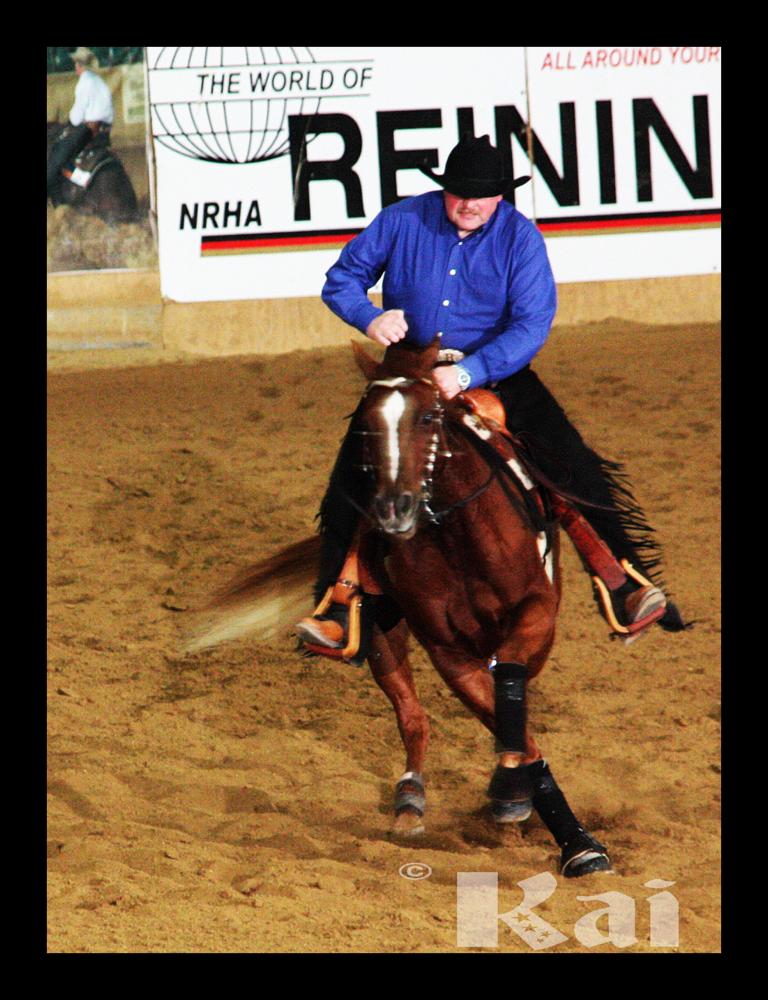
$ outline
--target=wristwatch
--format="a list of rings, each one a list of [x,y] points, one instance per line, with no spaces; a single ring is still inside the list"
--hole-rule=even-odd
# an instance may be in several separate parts
[[[471,383],[471,375],[465,368],[460,365],[456,365],[457,379],[459,387],[461,391],[468,389]]]

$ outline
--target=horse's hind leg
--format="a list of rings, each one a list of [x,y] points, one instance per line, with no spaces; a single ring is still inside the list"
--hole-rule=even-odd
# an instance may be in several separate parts
[[[407,626],[402,621],[385,634],[375,626],[369,658],[369,662],[374,679],[387,696],[394,708],[400,733],[406,752],[405,772],[397,783],[395,794],[395,819],[393,831],[403,835],[414,835],[424,831],[423,818],[425,806],[423,768],[429,733],[429,721],[416,692],[407,653]]]
[[[542,759],[532,764],[529,769],[533,791],[533,804],[540,817],[552,834],[561,850],[560,871],[567,877],[577,877],[597,871],[612,871],[612,865],[606,848],[594,836],[587,832],[575,816],[552,774],[546,760]]]

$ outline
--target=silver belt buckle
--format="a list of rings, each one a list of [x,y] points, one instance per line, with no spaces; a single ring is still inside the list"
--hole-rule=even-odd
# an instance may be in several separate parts
[[[465,356],[463,352],[455,349],[442,349],[438,351],[437,358],[437,363],[445,363],[454,364],[459,362],[464,359]]]

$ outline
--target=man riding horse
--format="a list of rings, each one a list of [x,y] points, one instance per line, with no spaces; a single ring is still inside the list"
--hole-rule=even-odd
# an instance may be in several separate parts
[[[51,150],[47,171],[47,193],[54,205],[60,204],[59,194],[62,176],[78,184],[84,185],[88,179],[80,177],[77,168],[70,170],[67,166],[88,144],[97,141],[104,146],[109,145],[110,130],[114,119],[112,96],[108,86],[93,70],[98,67],[98,60],[90,49],[80,46],[71,56],[78,78],[73,106],[69,114],[69,125],[64,129]]]
[[[652,529],[627,487],[619,466],[591,450],[529,365],[547,339],[556,309],[555,284],[543,239],[535,225],[503,197],[531,178],[505,176],[502,156],[487,137],[464,137],[450,153],[442,176],[425,166],[420,169],[444,189],[404,199],[385,208],[343,251],[328,273],[321,297],[333,312],[377,343],[422,346],[439,337],[442,348],[430,376],[446,400],[476,387],[487,387],[501,400],[508,430],[525,443],[531,463],[570,500],[557,496],[554,509],[593,579],[600,609],[615,635],[630,643],[656,623],[669,632],[685,629],[679,612],[652,576],[660,560]],[[316,595],[318,610],[295,627],[300,639],[315,651],[359,661],[349,643],[350,606],[359,593],[363,599],[363,644],[374,619],[385,632],[397,621],[398,610],[388,605],[365,558],[365,537],[357,513],[365,508],[367,479],[354,464],[353,433],[347,433],[320,509],[322,548]],[[366,294],[384,273],[383,310],[375,306]]]

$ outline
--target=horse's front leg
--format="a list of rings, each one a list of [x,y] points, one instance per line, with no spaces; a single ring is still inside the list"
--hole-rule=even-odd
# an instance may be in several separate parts
[[[499,661],[492,671],[487,663],[465,657],[457,658],[455,650],[432,646],[429,653],[439,673],[458,697],[495,736],[498,762],[489,790],[493,818],[500,823],[520,822],[529,816],[533,807],[528,765],[541,759],[539,748],[527,728],[526,691],[528,673],[522,664]]]
[[[430,655],[441,675],[462,701],[496,737],[497,763],[488,791],[493,816],[497,823],[521,822],[535,808],[561,848],[560,872],[570,878],[593,872],[611,870],[611,864],[607,851],[581,824],[572,811],[527,727],[527,684],[543,667],[554,640],[554,606],[548,598],[531,597],[518,608],[513,632],[499,646],[493,665],[465,658],[457,659],[456,652],[440,647],[430,649]]]
[[[406,752],[405,772],[398,781],[395,791],[395,816],[393,831],[401,835],[416,835],[424,832],[425,794],[423,772],[424,761],[429,734],[429,721],[416,692],[407,652],[408,627],[402,621],[387,633],[383,633],[375,626],[368,660],[375,681],[388,697],[394,708],[400,733]]]

